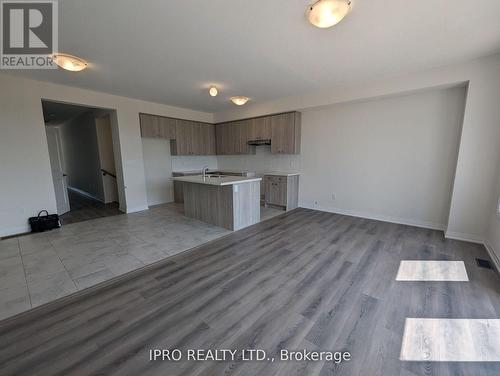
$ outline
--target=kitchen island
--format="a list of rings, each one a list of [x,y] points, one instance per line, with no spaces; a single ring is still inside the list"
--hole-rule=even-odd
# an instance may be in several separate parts
[[[259,222],[260,220],[260,182],[263,178],[253,177],[231,176],[207,176],[198,175],[194,176],[173,177],[174,182],[182,182],[183,187],[184,207],[184,214],[188,217],[194,218],[202,221],[235,231]]]

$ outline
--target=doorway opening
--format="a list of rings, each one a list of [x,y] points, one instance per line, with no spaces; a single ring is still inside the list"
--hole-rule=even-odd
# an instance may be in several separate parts
[[[114,146],[117,140],[112,123],[112,117],[117,115],[113,110],[42,100],[43,111],[57,210],[63,225],[93,219],[121,214]]]

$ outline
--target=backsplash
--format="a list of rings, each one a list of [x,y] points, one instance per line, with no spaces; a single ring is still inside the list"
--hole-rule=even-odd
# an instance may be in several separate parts
[[[218,169],[218,158],[215,156],[172,156],[172,171],[181,171],[200,170],[207,165],[210,169]]]
[[[254,171],[258,173],[274,171],[285,172],[300,172],[300,155],[289,155],[271,154],[271,146],[260,146],[256,148],[256,154],[245,155],[211,156],[172,156],[172,171],[183,171],[200,170],[207,165],[211,169],[241,171]]]
[[[254,171],[258,173],[274,171],[285,172],[300,172],[300,155],[291,155],[271,154],[271,146],[260,146],[256,148],[256,155],[217,156],[218,164],[218,169],[223,170],[250,171]]]

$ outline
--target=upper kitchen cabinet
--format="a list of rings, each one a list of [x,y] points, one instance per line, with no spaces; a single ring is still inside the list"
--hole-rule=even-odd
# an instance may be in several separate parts
[[[265,116],[263,117],[254,118],[248,120],[250,125],[249,134],[249,140],[270,140],[272,136],[271,127],[271,116]]]
[[[215,126],[212,124],[183,120],[176,120],[176,136],[175,140],[171,142],[171,155],[215,155],[216,148],[215,143]]]
[[[248,144],[249,141],[255,141],[270,140],[271,144],[271,153],[278,154],[300,154],[300,142],[301,114],[298,112],[291,112],[282,114],[266,116],[218,124],[216,126],[216,134],[217,154],[222,155],[251,154],[255,154],[255,147]]]
[[[242,121],[237,121],[218,124],[215,126],[216,140],[216,149],[218,155],[229,155],[248,154],[252,153],[251,147],[248,144],[250,133],[250,120],[244,120]]]
[[[251,135],[252,125],[251,120],[245,120],[237,121],[235,125],[236,127],[237,138],[236,145],[238,154],[250,154],[255,153],[255,149],[248,145],[248,140],[249,142]]]
[[[201,151],[203,155],[216,155],[216,145],[215,128],[215,124],[210,124],[200,123],[200,131],[201,147]]]
[[[142,114],[139,114],[140,120],[141,136],[145,138],[156,138],[175,139],[176,127],[176,119],[140,113]]]
[[[271,127],[271,153],[278,154],[300,154],[301,124],[301,113],[297,112],[291,112],[282,114],[274,115],[270,117]]]
[[[215,126],[211,124],[172,118],[140,113],[140,118],[141,136],[144,138],[160,138],[169,139],[171,143],[171,155],[215,155],[216,150],[215,139]]]

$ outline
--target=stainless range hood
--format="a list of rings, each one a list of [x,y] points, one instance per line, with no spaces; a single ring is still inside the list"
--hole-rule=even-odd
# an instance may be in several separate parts
[[[258,139],[254,140],[250,140],[247,142],[249,146],[250,145],[254,146],[267,145],[271,145],[271,140],[269,139]]]

